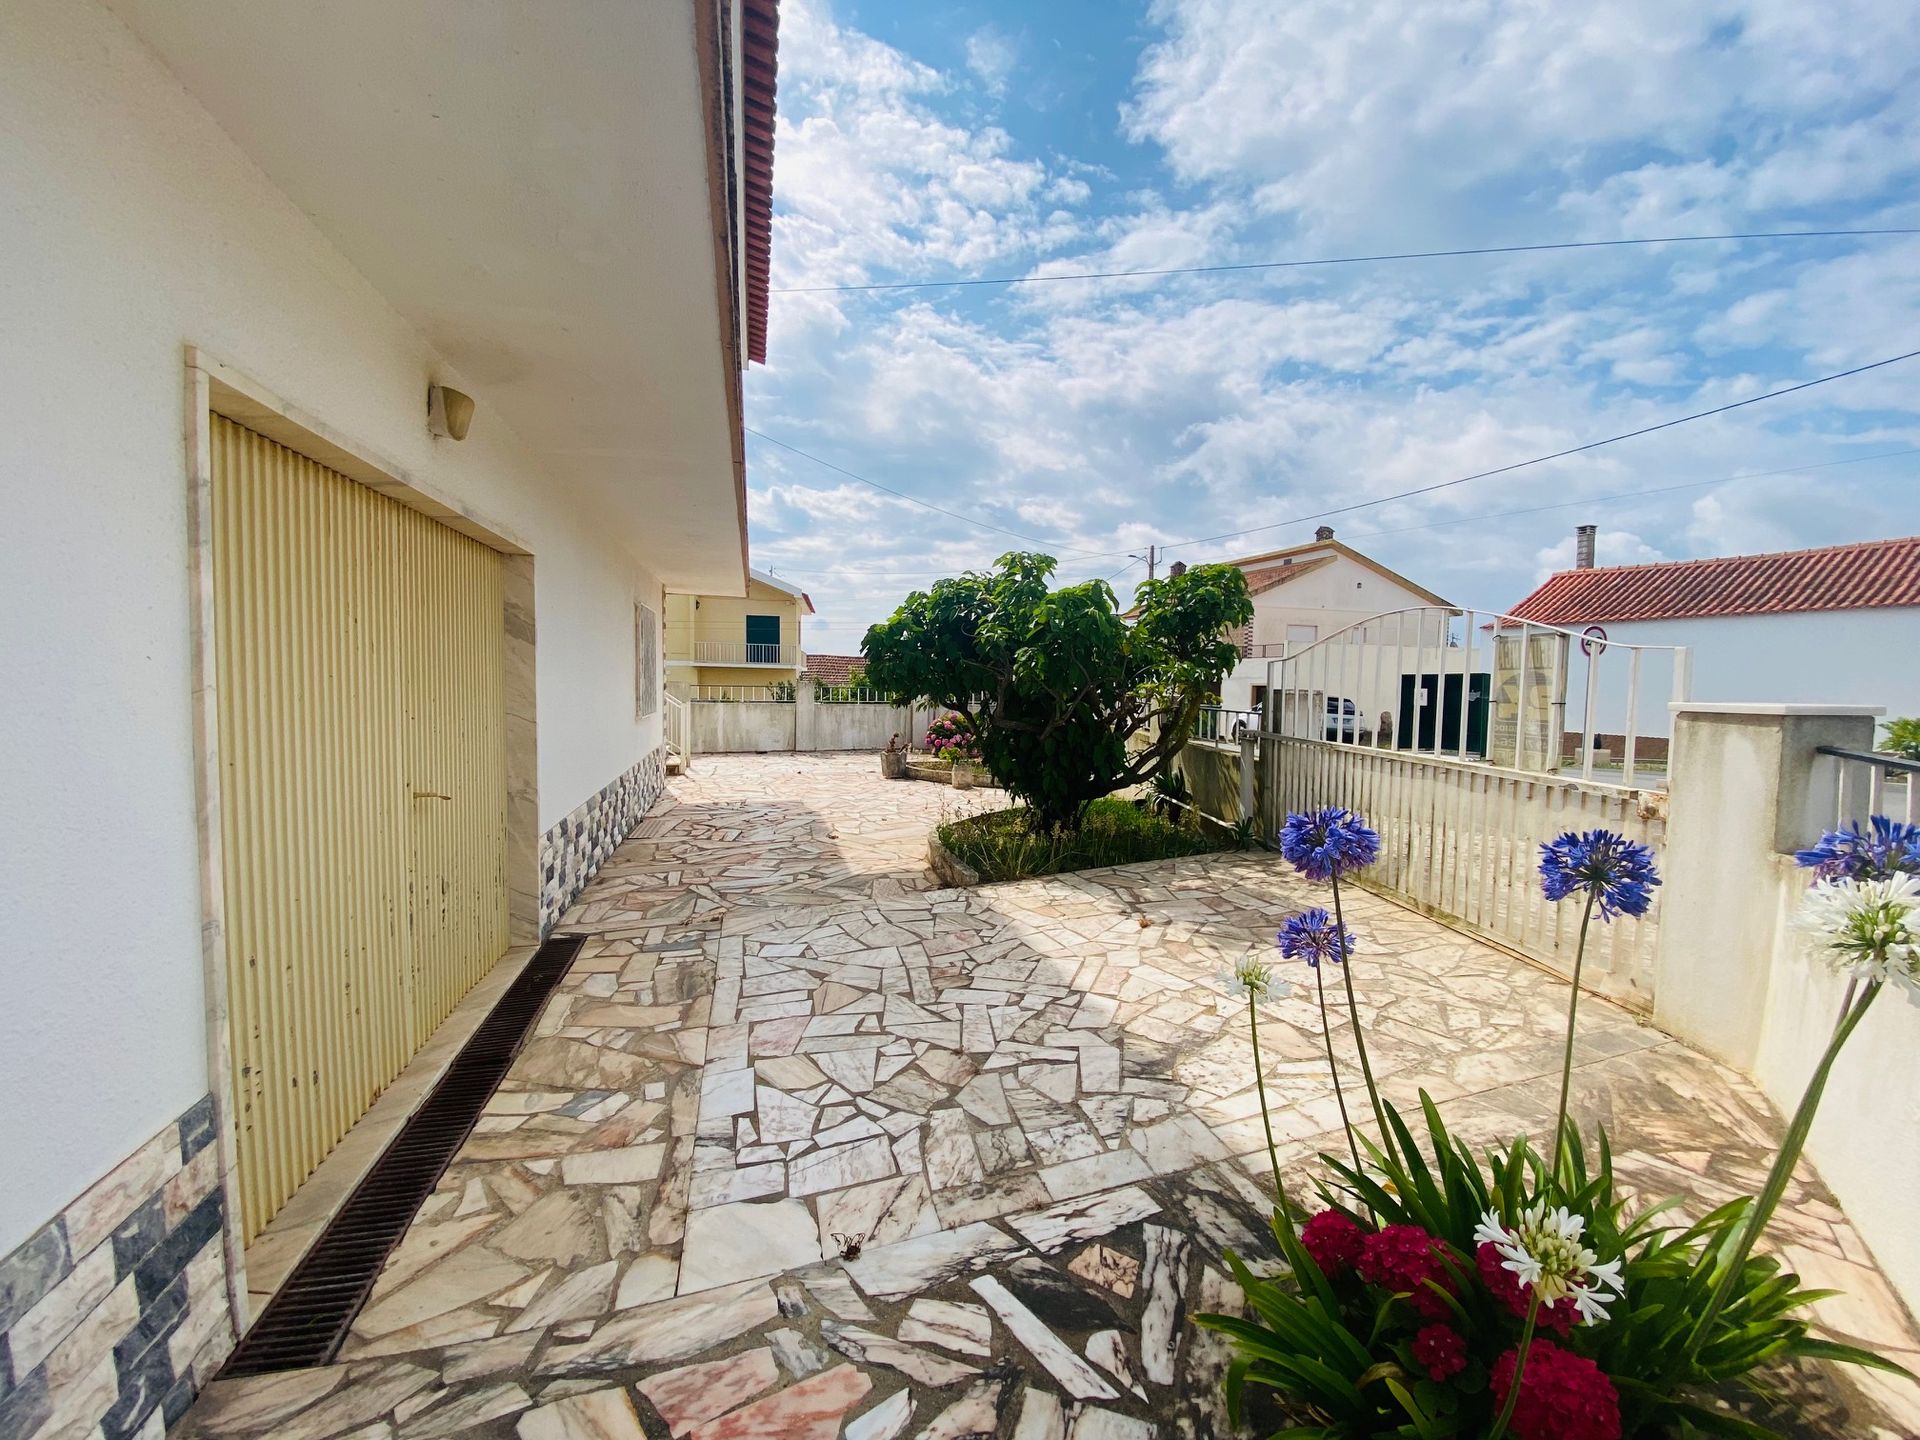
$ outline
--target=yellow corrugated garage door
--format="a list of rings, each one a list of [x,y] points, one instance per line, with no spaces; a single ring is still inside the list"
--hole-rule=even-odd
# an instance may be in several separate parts
[[[255,1236],[507,946],[501,557],[491,549],[270,439],[215,415],[212,430],[215,612],[229,1022],[244,1237]]]

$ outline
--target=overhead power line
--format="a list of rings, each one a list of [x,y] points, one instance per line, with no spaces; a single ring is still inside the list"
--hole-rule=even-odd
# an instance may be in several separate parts
[[[1283,521],[1164,544],[1163,549],[1179,548],[1237,538],[1331,516],[1349,513],[1518,471],[1779,398],[1916,358],[1920,350],[1916,350],[1653,424],[1536,457],[1367,500],[1291,517]]]
[[[1824,462],[1755,472],[1741,472],[1707,479],[1578,498],[1545,505],[1448,517],[1412,525],[1353,532],[1347,538],[1362,539],[1413,533],[1471,523],[1528,515],[1737,483],[1750,480],[1800,474],[1920,454],[1919,446]],[[922,569],[902,571],[876,571],[845,569],[791,571],[781,567],[789,575],[817,579],[850,580],[885,579],[929,579],[952,573],[947,569]],[[1126,565],[1108,577],[1110,582],[1142,562],[1131,558]]]
[[[745,431],[768,443],[874,489],[906,502],[966,523],[1063,554],[1097,555],[1103,559],[1113,552],[1092,552],[1071,549],[960,513],[949,510],[902,491],[894,489],[749,427],[743,427]]]
[[[1309,521],[1358,511],[1518,471],[1769,401],[1920,357],[1918,349],[1678,417],[1509,464],[1386,495],[1219,534],[1163,543],[1160,550],[1207,544],[1283,528]],[[750,428],[749,433],[829,469],[901,499],[948,516],[1064,554],[1097,560],[1126,557],[1127,551],[1098,552],[1061,547],[936,506],[873,481]]]
[[[782,287],[769,292],[773,294],[852,293],[995,286],[1013,286],[1062,282],[1248,272],[1424,260],[1647,246],[1773,240],[1779,241],[1920,235],[1920,227],[1887,227],[1663,236],[1426,250],[1192,266],[932,280]]]
[[[1756,472],[1747,472],[1710,479],[1581,498],[1544,505],[1435,520],[1416,525],[1356,532],[1351,538],[1367,538],[1411,533],[1480,521],[1515,517],[1723,485],[1741,481],[1790,475],[1873,461],[1920,454],[1920,446],[1815,464]]]

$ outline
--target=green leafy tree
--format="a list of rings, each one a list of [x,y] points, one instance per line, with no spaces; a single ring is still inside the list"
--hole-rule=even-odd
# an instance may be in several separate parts
[[[1076,827],[1091,800],[1163,773],[1186,742],[1200,708],[1217,700],[1219,679],[1238,658],[1228,633],[1252,617],[1243,573],[1226,565],[1199,566],[1138,587],[1133,620],[1122,620],[1113,590],[1103,579],[1051,590],[1054,558],[1019,551],[1001,557],[993,570],[940,580],[929,591],[912,593],[889,619],[869,629],[863,643],[868,681],[899,704],[921,699],[943,705],[969,719],[990,773],[1032,810],[1036,826],[1049,830]]]
[[[1907,717],[1884,722],[1884,749],[1909,760],[1920,760],[1920,718]]]

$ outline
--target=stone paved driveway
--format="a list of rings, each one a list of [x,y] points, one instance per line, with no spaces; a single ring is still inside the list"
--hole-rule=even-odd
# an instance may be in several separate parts
[[[999,795],[879,779],[875,757],[709,757],[679,781],[594,881],[561,928],[592,937],[485,1116],[389,1263],[335,1367],[214,1385],[184,1424],[190,1435],[423,1440],[439,1436],[852,1440],[1010,1435],[1026,1440],[1127,1440],[1226,1433],[1215,1399],[1223,1356],[1185,1323],[1192,1310],[1232,1308],[1220,1253],[1264,1254],[1265,1160],[1242,1010],[1214,977],[1314,894],[1265,855],[1224,855],[969,891],[931,890],[924,836],[942,812],[999,804]],[[1374,1060],[1396,1102],[1427,1089],[1475,1140],[1542,1125],[1554,1098],[1565,988],[1548,976],[1387,902],[1362,894],[1350,906]],[[1702,1208],[1760,1181],[1778,1125],[1747,1083],[1601,1001],[1586,1005],[1577,1089],[1584,1121],[1608,1123],[1622,1172],[1648,1189],[1688,1191]],[[1802,1275],[1849,1292],[1825,1312],[1835,1330],[1920,1363],[1920,1345],[1848,1223],[1809,1175],[1793,1195],[1787,1245]],[[1304,1178],[1338,1119],[1305,991],[1265,1006],[1263,1032],[1285,1163]],[[1806,1435],[1912,1435],[1914,1395],[1812,1371],[1787,1378]]]

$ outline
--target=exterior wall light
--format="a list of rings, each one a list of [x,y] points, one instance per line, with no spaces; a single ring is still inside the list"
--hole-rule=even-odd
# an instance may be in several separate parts
[[[437,384],[430,384],[428,395],[428,425],[431,433],[458,441],[463,440],[469,431],[475,403],[471,396],[454,389]]]

